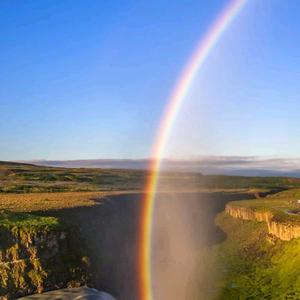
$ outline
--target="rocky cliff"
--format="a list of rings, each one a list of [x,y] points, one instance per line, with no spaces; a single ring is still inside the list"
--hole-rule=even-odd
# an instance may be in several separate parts
[[[0,212],[0,299],[13,299],[21,296],[53,289],[70,286],[78,286],[86,282],[88,275],[88,260],[84,255],[75,228],[60,224],[56,218],[38,217],[26,214],[19,215],[8,213]]]
[[[300,225],[291,223],[277,220],[277,219],[271,211],[257,211],[252,208],[239,206],[235,206],[234,204],[227,204],[225,211],[234,218],[238,218],[246,220],[253,220],[261,222],[267,222],[268,233],[279,238],[280,239],[286,241],[296,238],[300,238]]]

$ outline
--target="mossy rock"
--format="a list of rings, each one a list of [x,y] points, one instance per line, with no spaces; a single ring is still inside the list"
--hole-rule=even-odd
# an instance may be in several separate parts
[[[89,267],[83,244],[78,234],[78,228],[72,225],[63,224],[58,218],[50,217],[45,217],[22,213],[15,213],[2,211],[0,214],[0,297],[13,298],[50,289],[66,287],[70,285],[76,286],[86,283],[89,275]]]

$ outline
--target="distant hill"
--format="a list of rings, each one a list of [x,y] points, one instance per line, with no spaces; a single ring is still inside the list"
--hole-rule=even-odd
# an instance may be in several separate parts
[[[22,162],[18,162],[4,161],[0,161],[0,166],[9,166],[7,167],[14,166],[27,166],[36,167],[36,165],[34,164]]]
[[[179,171],[209,174],[223,175],[244,176],[269,176],[300,177],[300,159],[288,159],[239,156],[201,156],[189,159],[165,159],[162,163],[162,170],[173,171]],[[87,160],[44,160],[24,161],[22,162],[41,166],[75,168],[93,168],[116,169],[148,170],[150,165],[150,159],[89,159]]]
[[[95,168],[116,169],[139,169],[143,170],[148,168],[149,160],[143,159],[138,160],[124,159],[91,159],[87,160],[36,160],[25,162],[26,163],[42,166],[54,167],[77,168]]]

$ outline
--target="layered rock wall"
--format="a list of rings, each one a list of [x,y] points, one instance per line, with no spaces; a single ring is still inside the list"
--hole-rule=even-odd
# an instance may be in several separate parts
[[[296,238],[300,238],[300,225],[283,223],[274,220],[274,216],[272,212],[268,211],[256,211],[250,208],[246,207],[242,207],[228,204],[225,210],[228,214],[235,218],[247,220],[253,220],[261,222],[267,222],[268,233],[279,238],[280,239],[286,241]]]

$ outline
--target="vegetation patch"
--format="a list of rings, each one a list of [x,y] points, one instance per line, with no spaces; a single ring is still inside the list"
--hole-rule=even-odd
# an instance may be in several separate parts
[[[64,192],[70,192],[121,191],[144,190],[145,184],[151,175],[147,170],[108,169],[86,168],[55,168],[4,162],[0,162],[0,193],[41,193]],[[257,177],[235,176],[209,175],[203,175],[200,173],[176,172],[166,171],[160,173],[160,181],[159,188],[166,190],[184,190],[188,191],[198,189],[257,189],[262,190],[283,189],[300,187],[300,180],[295,178],[273,177]]]
[[[209,264],[210,274],[214,274],[214,277],[210,276],[210,281],[209,285],[198,285],[203,288],[200,293],[204,294],[206,299],[273,299],[277,300],[286,299],[300,299],[300,285],[299,270],[297,267],[300,263],[300,239],[295,239],[287,242],[276,239],[270,239],[265,222],[247,221],[233,218],[225,213],[221,213],[216,217],[216,222],[227,235],[227,239],[223,243],[210,248],[202,252],[202,260]],[[215,293],[208,293],[213,290]],[[210,288],[209,292],[206,287]]]
[[[88,266],[88,260],[85,256],[84,248],[78,234],[77,228],[61,223],[57,218],[37,216],[25,213],[17,213],[5,211],[0,211],[0,296],[8,299],[55,288],[71,285],[80,285],[86,282],[89,275]]]

